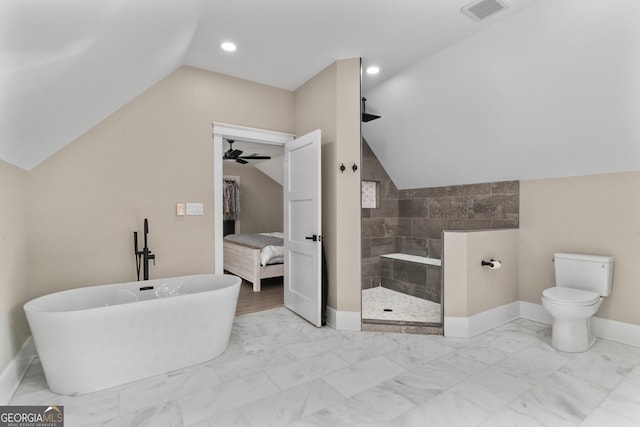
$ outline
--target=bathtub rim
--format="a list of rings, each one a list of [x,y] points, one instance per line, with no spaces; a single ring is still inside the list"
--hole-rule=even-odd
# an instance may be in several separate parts
[[[93,310],[107,311],[116,307],[126,306],[131,304],[158,303],[163,300],[169,300],[178,297],[193,297],[203,293],[212,292],[242,284],[242,279],[236,276],[229,274],[204,273],[200,274],[177,276],[138,281],[84,286],[49,293],[31,299],[24,304],[23,309],[26,316],[28,312],[35,313],[52,315],[59,314],[81,312]],[[185,279],[205,276],[218,277],[228,277],[232,279],[229,284],[208,290],[171,296],[151,298],[146,300],[142,300],[106,305],[67,310],[50,310],[37,308],[38,302],[44,301],[47,297],[58,296],[67,293],[89,292],[89,289],[104,288],[137,284],[135,283],[150,284],[158,281],[169,280]]]

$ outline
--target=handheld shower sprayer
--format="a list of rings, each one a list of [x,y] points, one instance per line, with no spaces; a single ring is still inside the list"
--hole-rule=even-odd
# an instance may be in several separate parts
[[[134,245],[134,255],[136,259],[136,263],[137,279],[139,282],[140,274],[141,262],[141,258],[142,254],[141,253],[138,249],[138,235],[137,231],[133,231]]]
[[[134,253],[136,260],[137,280],[140,281],[140,271],[142,267],[143,273],[143,280],[149,280],[149,260],[153,260],[155,266],[155,254],[152,253],[148,247],[148,235],[149,231],[148,220],[146,217],[144,220],[143,233],[144,231],[144,246],[142,250],[138,250],[138,234],[135,230],[133,233],[134,241]]]

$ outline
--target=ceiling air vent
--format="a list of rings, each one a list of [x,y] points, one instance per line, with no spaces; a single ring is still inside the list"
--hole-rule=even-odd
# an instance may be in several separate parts
[[[507,8],[507,4],[502,0],[477,0],[461,8],[462,12],[474,20],[479,21],[483,20]]]

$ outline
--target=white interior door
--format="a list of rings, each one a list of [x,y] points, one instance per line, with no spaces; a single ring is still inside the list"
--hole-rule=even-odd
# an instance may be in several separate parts
[[[284,177],[284,239],[285,255],[284,298],[285,306],[316,326],[321,326],[322,287],[321,266],[321,250],[321,130],[316,130],[285,144]]]

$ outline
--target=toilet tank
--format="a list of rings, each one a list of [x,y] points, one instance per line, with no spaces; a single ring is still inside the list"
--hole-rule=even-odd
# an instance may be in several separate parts
[[[606,297],[610,295],[613,272],[613,257],[597,255],[566,253],[558,253],[554,254],[556,286],[574,288],[594,292]]]

